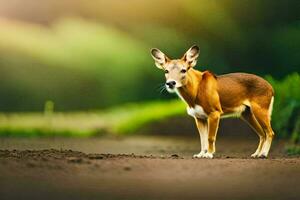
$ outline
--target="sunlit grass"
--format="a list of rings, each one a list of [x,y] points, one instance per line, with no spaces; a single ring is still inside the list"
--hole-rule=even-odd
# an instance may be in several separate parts
[[[51,116],[47,113],[29,113],[1,114],[0,117],[0,136],[21,136],[25,137],[46,136],[69,136],[82,137],[100,135],[107,133],[112,134],[130,134],[134,133],[142,127],[153,122],[161,120],[169,117],[181,115],[185,113],[184,104],[178,100],[172,100],[170,101],[159,101],[153,102],[128,104],[100,112],[58,113],[51,113]]]
[[[112,128],[112,132],[122,133],[124,134],[133,133],[140,128],[148,124],[153,122],[162,120],[170,117],[182,115],[185,113],[185,108],[184,103],[178,100],[172,100],[174,101],[162,102],[157,102],[147,103],[143,105],[134,104],[124,108],[113,110],[114,115],[118,115],[118,113],[125,113],[123,120],[122,118],[118,119]]]
[[[13,114],[0,114],[0,136],[22,136],[26,137],[41,136],[91,136],[101,132],[101,130],[97,127],[104,127],[101,124],[103,121],[99,114],[87,113],[55,113],[50,116],[40,113],[17,113]]]

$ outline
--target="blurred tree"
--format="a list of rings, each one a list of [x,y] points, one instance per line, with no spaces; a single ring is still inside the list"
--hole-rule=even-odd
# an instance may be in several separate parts
[[[132,101],[141,101],[162,98],[170,98],[171,95],[160,94],[157,89],[164,80],[163,75],[154,65],[149,53],[150,48],[157,47],[173,58],[178,58],[193,44],[197,44],[202,48],[197,68],[201,70],[208,69],[218,74],[236,71],[242,71],[264,75],[269,74],[276,78],[281,78],[292,72],[299,71],[300,19],[300,5],[298,0],[280,0],[276,1],[266,0],[168,0],[164,1],[154,0],[150,1],[132,0],[123,1],[115,0],[98,0],[94,1],[74,0],[46,0],[42,1],[34,0],[0,0],[0,107],[0,111],[25,111],[38,110],[42,111],[44,103],[49,99],[53,100],[58,111],[65,110],[97,109]]]

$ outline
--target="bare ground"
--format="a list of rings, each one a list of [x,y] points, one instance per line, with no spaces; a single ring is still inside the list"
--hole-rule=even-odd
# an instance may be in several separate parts
[[[1,139],[0,164],[0,199],[299,199],[300,161],[299,157],[290,157],[284,154],[284,143],[275,141],[271,153],[271,159],[250,159],[249,155],[255,150],[257,143],[255,136],[242,138],[230,137],[219,137],[217,145],[218,154],[213,160],[201,159],[192,159],[192,155],[198,152],[199,146],[197,137],[191,138],[169,137],[157,137],[144,136],[140,137],[73,139]]]

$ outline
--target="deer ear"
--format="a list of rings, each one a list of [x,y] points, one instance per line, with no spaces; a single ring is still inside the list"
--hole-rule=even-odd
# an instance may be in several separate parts
[[[199,56],[200,50],[200,48],[196,45],[195,45],[191,47],[184,55],[182,59],[190,65],[190,67],[194,67],[196,65],[198,56]]]
[[[152,50],[151,48],[151,55],[155,61],[155,65],[160,69],[163,69],[164,67],[164,65],[169,59],[165,54],[158,49],[157,48],[153,48]]]

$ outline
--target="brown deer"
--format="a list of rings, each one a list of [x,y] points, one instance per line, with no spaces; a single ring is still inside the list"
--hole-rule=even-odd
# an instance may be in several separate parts
[[[250,156],[256,158],[264,158],[268,156],[274,134],[271,125],[271,117],[274,98],[274,92],[272,87],[267,81],[262,78],[252,74],[242,73],[233,73],[217,76],[208,71],[202,72],[194,69],[200,52],[199,47],[195,45],[188,50],[181,59],[170,59],[158,49],[151,49],[151,55],[155,61],[155,65],[160,69],[164,70],[166,79],[165,87],[171,93],[175,92],[187,105],[187,113],[195,118],[196,124],[200,135],[201,147],[201,152],[192,156],[195,158],[212,158],[216,150],[215,145],[216,137],[220,118],[227,117],[240,117],[249,124],[259,137],[259,142],[257,150]]]

